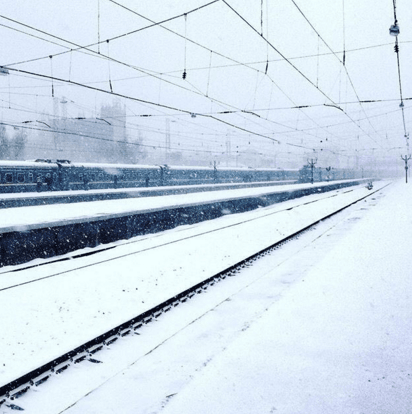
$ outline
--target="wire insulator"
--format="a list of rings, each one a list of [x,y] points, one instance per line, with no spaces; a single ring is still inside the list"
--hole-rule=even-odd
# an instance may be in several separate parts
[[[184,79],[186,79],[186,75],[187,75],[186,71],[184,71],[182,77]]]

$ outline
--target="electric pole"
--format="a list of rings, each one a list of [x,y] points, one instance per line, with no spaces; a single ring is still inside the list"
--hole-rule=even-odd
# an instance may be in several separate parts
[[[312,160],[308,160],[308,165],[311,169],[311,184],[315,183],[314,182],[314,168],[317,162],[317,159],[310,159]]]
[[[411,155],[409,155],[409,158],[406,154],[405,157],[402,157],[401,155],[402,160],[404,160],[405,164],[405,173],[406,183],[408,183],[408,160],[412,159],[411,158]]]
[[[330,176],[330,172],[332,168],[331,166],[327,167],[326,166],[327,176],[327,180],[326,180],[328,183],[331,177]]]

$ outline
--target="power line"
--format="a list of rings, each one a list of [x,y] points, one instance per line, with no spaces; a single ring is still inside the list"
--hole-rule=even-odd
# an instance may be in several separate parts
[[[235,60],[210,49],[204,46],[199,43],[192,40],[175,32],[168,28],[161,25],[158,26],[182,38],[186,41],[188,41],[202,48],[214,53],[219,56],[237,63],[238,64],[249,68],[258,72],[262,72],[255,68],[251,68],[251,67],[241,62],[235,61]],[[154,23],[154,21],[131,9],[113,0],[109,0],[109,1],[126,10],[150,22]],[[293,103],[294,103],[291,99],[276,83],[273,79],[268,76],[269,80]],[[206,94],[201,94],[214,102],[223,103],[209,96],[207,92]],[[307,117],[315,124],[317,125],[315,121],[306,114],[303,114]],[[265,74],[268,72],[266,70]],[[194,86],[191,84],[192,88]],[[273,122],[272,120],[268,122]]]
[[[102,41],[89,44],[90,45],[82,46],[80,45],[44,31],[2,15],[0,17],[12,22],[23,26],[35,31],[37,31],[51,37],[78,47],[79,50],[84,49],[88,50],[88,48],[110,41],[116,40],[139,32],[165,23],[185,16],[186,15],[193,13],[211,5],[218,2],[220,0],[213,0],[213,1],[181,14],[165,19],[160,22],[153,22],[153,24],[110,38]],[[67,53],[69,52],[67,51],[53,55],[56,56]],[[36,59],[38,60],[46,58],[46,57]],[[99,54],[98,52],[92,51],[94,53]]]
[[[9,70],[48,79],[70,84],[81,87],[111,95],[116,96],[138,102],[152,105],[171,110],[191,115],[194,113],[189,110],[170,106],[141,99],[114,92],[107,91],[102,89],[83,84],[76,82],[64,79],[22,70],[20,69],[9,68]],[[221,120],[213,116],[200,114],[195,114],[197,115],[216,120],[234,128],[247,132],[253,135],[259,136],[273,141],[279,142],[279,140],[273,138],[238,126],[234,124]],[[289,145],[297,146],[295,145],[286,143]]]
[[[318,36],[330,51],[338,60],[342,65],[350,82],[352,88],[363,112],[364,112],[365,116],[375,133],[377,133],[374,127],[370,121],[367,114],[360,101],[360,99],[348,71],[346,64],[345,41],[345,28],[343,28],[343,33],[344,37],[343,42],[344,47],[343,50],[343,60],[341,60],[337,54],[333,50],[316,29],[310,21],[299,7],[295,1],[296,0],[290,0],[295,6],[313,30]],[[376,142],[372,137],[369,138]],[[344,6],[344,0],[342,0],[343,4]],[[344,8],[343,11],[344,13]]]
[[[182,86],[158,77],[141,69],[112,58],[110,56],[101,54],[87,48],[96,44],[81,46],[70,41],[66,40],[54,35],[48,34],[48,35],[76,46],[80,49],[84,49],[96,54],[100,57],[104,57],[117,63],[124,65],[128,67],[142,72],[149,76],[150,76],[188,91],[205,97],[205,94],[199,91],[195,91],[192,89],[189,89]],[[117,39],[147,28],[152,27],[183,16],[187,16],[187,14],[197,11],[218,1],[216,0],[207,4],[180,15],[172,17],[161,22],[150,25],[143,28],[114,37],[106,40],[107,43],[113,39]],[[14,22],[22,25],[28,27],[33,30],[37,30],[42,33],[47,33],[43,31],[0,15],[2,17],[10,20]],[[233,106],[213,98],[209,97],[207,98],[220,104],[228,106],[233,108]],[[68,52],[62,52],[57,54],[48,56],[50,59]],[[113,92],[112,84],[109,76],[109,81],[111,92]],[[54,92],[54,85],[52,85],[52,92]],[[280,125],[285,126],[276,122],[273,123]],[[190,84],[193,89],[195,85]],[[274,84],[279,88],[278,85]],[[71,48],[70,52],[73,50]],[[273,84],[275,82],[272,80]],[[51,79],[53,80],[53,76]]]
[[[116,62],[127,66],[133,69],[138,70],[146,74],[147,76],[151,76],[166,82],[183,89],[190,91],[192,93],[196,93],[195,91],[185,88],[181,85],[177,85],[174,83],[158,77],[150,73],[148,73],[141,69],[110,58],[110,56],[105,56],[100,54],[99,57],[103,57]],[[165,28],[160,24],[172,19],[177,18],[183,15],[179,15],[165,20],[157,23],[155,22],[151,25],[131,32],[125,33],[116,37],[109,39],[111,40],[126,36],[130,34],[156,25],[160,25],[160,27]],[[53,35],[48,34],[45,32],[40,30],[40,32],[45,33],[48,35],[55,37],[68,43],[74,44],[76,46],[80,48],[78,49],[86,48],[86,51],[88,46],[80,46],[74,43]],[[287,98],[293,102],[285,92],[274,82],[272,78],[268,77],[271,81]],[[184,17],[187,13],[194,12],[215,2],[212,2],[191,11],[183,14]],[[144,18],[144,16],[142,16],[112,0],[109,0],[114,3]],[[314,124],[323,129],[323,127],[319,125],[303,111],[304,115],[310,119]],[[212,98],[208,97],[210,99],[221,104],[228,105],[225,103]],[[39,30],[24,24],[23,25],[28,27],[34,30]],[[63,52],[52,56],[57,56],[64,53],[69,53],[67,52]],[[192,42],[202,47],[204,47],[196,42]],[[250,68],[259,72],[261,72],[258,69]],[[89,50],[93,53],[97,53],[94,50]],[[220,54],[218,54],[226,58],[228,57]],[[197,93],[201,95],[206,96],[202,93]],[[15,23],[22,24],[14,20]],[[170,31],[170,29],[164,28],[166,29]],[[243,66],[247,66],[244,63]],[[70,48],[70,53],[72,50]],[[272,121],[266,120],[272,122]],[[275,123],[278,124],[280,123]]]
[[[197,45],[198,46],[207,50],[209,50],[217,55],[238,63],[239,64],[247,67],[258,72],[262,72],[259,69],[251,68],[243,63],[235,61],[235,60],[215,51],[213,51],[200,44],[189,39],[185,36],[183,36],[161,25],[158,26],[168,31],[177,35],[185,40]],[[113,0],[109,0],[109,1],[142,18],[154,23],[154,21],[150,19],[119,3]],[[272,78],[268,76],[268,78],[292,103],[294,103],[292,99],[280,88]],[[204,96],[215,102],[221,103],[222,102],[210,97],[202,93],[200,94]],[[321,128],[316,122],[305,113],[303,112],[305,116],[309,119],[316,125]],[[192,88],[195,86],[191,84]],[[278,125],[279,123],[274,122]],[[267,71],[264,72],[267,74]],[[228,104],[223,103],[225,105]],[[266,120],[272,122],[272,121]]]
[[[398,38],[399,30],[397,17],[396,10],[396,0],[393,0],[394,21],[394,25],[390,28],[390,34],[395,35],[395,43],[394,50],[396,54],[397,60],[398,77],[399,83],[400,101],[400,107],[402,111],[402,117],[404,132],[404,136],[406,140],[406,144],[408,153],[409,153],[409,134],[407,133],[406,126],[404,108],[404,102],[402,89],[401,72],[400,64],[399,49]],[[392,33],[392,28],[394,29]]]
[[[352,120],[352,122],[368,136],[377,144],[379,145],[375,140],[358,125],[356,123],[349,115],[348,113],[341,108],[324,92],[314,83],[301,71],[284,55],[267,39],[263,36],[241,15],[231,6],[227,2],[226,0],[221,0],[243,21],[268,44],[274,50],[296,71],[307,81],[332,103],[335,108],[342,110],[348,118]]]

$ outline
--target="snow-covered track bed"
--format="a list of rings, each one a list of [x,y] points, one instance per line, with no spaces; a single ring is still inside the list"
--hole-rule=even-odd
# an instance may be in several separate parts
[[[6,406],[16,405],[16,399],[32,388],[35,388],[53,375],[58,375],[74,364],[86,360],[97,362],[96,352],[124,336],[136,333],[141,327],[208,288],[228,276],[234,276],[242,267],[249,266],[260,257],[319,222],[374,193],[361,187],[329,194],[313,195],[301,200],[290,201],[245,215],[228,216],[210,223],[204,223],[195,228],[178,229],[163,236],[148,238],[104,252],[104,259],[98,255],[82,257],[81,261],[51,262],[47,267],[10,268],[3,271],[0,292],[4,306],[10,312],[2,314],[2,360],[0,366],[0,402]],[[147,272],[145,284],[139,281],[148,291],[135,293],[136,273],[131,266],[139,265]],[[153,270],[153,260],[159,257],[160,251],[165,264]],[[203,248],[205,244],[211,251],[212,263]],[[66,326],[59,331],[56,322],[66,321]],[[130,300],[120,298],[123,294],[127,289]],[[17,298],[22,296],[28,299],[22,305]],[[107,307],[105,312],[98,310],[103,302]],[[62,309],[68,311],[64,319],[60,318]],[[386,184],[382,183],[376,186],[376,192]],[[97,311],[101,316],[96,320],[92,320]],[[170,275],[163,275],[164,269],[169,269]],[[175,273],[179,263],[181,271]],[[227,246],[230,239],[234,246]],[[188,232],[182,238],[181,231]],[[34,312],[38,313],[39,317],[33,317]],[[104,303],[110,297],[112,302]]]
[[[274,186],[221,191],[208,191],[200,193],[173,195],[161,197],[133,198],[121,200],[98,201],[87,203],[63,204],[14,208],[0,210],[0,267],[27,262],[36,258],[45,258],[61,255],[85,247],[92,247],[144,234],[157,232],[183,225],[196,223],[220,217],[228,213],[238,213],[252,210],[262,207],[311,194],[326,192],[357,185],[368,180],[345,180],[326,183]]]

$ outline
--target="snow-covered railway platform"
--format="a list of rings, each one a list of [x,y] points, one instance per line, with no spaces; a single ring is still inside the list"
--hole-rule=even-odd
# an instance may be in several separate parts
[[[194,223],[218,217],[228,213],[247,211],[263,206],[313,193],[323,192],[355,185],[367,181],[365,178],[357,180],[345,180],[326,183],[290,185],[240,189],[223,191],[208,191],[199,193],[171,195],[160,197],[132,198],[121,200],[113,200],[12,208],[0,210],[0,266],[23,263],[35,258],[57,256],[84,247],[91,247],[147,233],[153,233],[181,225]]]
[[[412,191],[401,182],[388,187],[352,207],[339,218],[328,220],[280,250],[274,262],[251,268],[174,311],[141,332],[140,336],[126,339],[98,356],[104,364],[79,366],[16,401],[31,413],[69,413],[211,413],[408,413],[412,402],[410,395],[412,341],[409,333],[412,327],[411,274],[409,267]],[[150,305],[144,293],[151,292],[150,302],[193,281],[193,275],[204,277],[218,265],[226,266],[270,239],[284,237],[286,229],[326,212],[340,197],[328,197],[324,193],[325,203],[314,202],[315,196],[309,196],[304,210],[292,207],[298,200],[289,201],[282,206],[283,216],[268,215],[264,221],[252,219],[251,214],[259,215],[281,206],[274,206],[248,213],[247,226],[241,231],[231,220],[236,216],[227,216],[216,221],[226,221],[226,233],[214,231],[212,223],[202,223],[197,227],[210,226],[208,239],[196,244],[193,236],[177,248],[172,239],[190,229],[184,228],[172,231],[162,240],[142,240],[140,252],[132,258],[130,246],[122,246],[123,260],[111,265],[113,250],[107,253],[97,271],[87,272],[93,256],[70,262],[56,263],[51,271],[61,275],[48,285],[25,284],[41,274],[40,268],[4,274],[2,289],[21,283],[20,289],[1,290],[3,306],[11,311],[0,320],[3,327],[0,378],[10,378],[81,340],[77,329],[80,324],[90,334]],[[150,260],[155,244],[168,244],[163,259],[167,266]],[[21,288],[32,285],[32,289],[23,294]],[[355,191],[343,193],[348,201]],[[188,260],[182,267],[182,251]],[[135,290],[136,281],[142,290]]]
[[[113,189],[69,190],[71,191],[52,191],[17,193],[0,193],[0,209],[26,206],[45,205],[68,203],[86,202],[106,200],[135,198],[194,193],[198,192],[217,191],[246,188],[267,187],[277,185],[289,185],[295,183],[295,181],[289,180],[284,180],[280,181],[253,182],[243,183],[226,183],[210,184],[188,185],[176,185],[152,187],[136,187]]]

